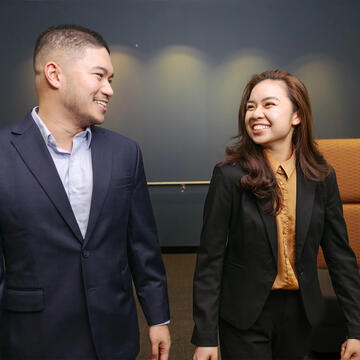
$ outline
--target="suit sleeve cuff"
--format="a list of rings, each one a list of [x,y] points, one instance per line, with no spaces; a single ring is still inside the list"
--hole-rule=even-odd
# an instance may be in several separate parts
[[[168,325],[170,322],[170,320],[168,320],[162,323],[156,324],[154,324],[150,326],[155,326]]]
[[[197,346],[208,347],[214,347],[218,346],[218,336],[217,332],[201,332],[201,333],[195,328],[191,339],[191,343]]]
[[[356,326],[354,326],[348,325],[348,338],[356,339],[360,339],[360,327]]]

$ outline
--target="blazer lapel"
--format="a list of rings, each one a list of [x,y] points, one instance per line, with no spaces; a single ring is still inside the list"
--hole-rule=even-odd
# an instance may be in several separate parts
[[[315,192],[316,186],[316,182],[312,181],[306,179],[303,174],[299,168],[297,168],[297,184],[296,207],[296,232],[295,239],[296,253],[296,259],[300,259],[301,255],[306,239],[311,218]]]
[[[273,256],[275,261],[276,266],[277,265],[278,251],[277,232],[276,217],[272,215],[266,214],[262,211],[261,206],[262,200],[257,200],[257,204],[259,212],[262,218],[268,237],[272,251]]]
[[[32,118],[30,112],[23,121],[15,126],[12,131],[14,136],[11,142],[16,149],[22,159],[33,175],[37,180],[42,188],[59,212],[61,216],[68,225],[78,240],[84,242],[81,233],[64,188],[54,163],[43,139],[40,132]]]
[[[107,141],[105,133],[93,125],[92,129],[91,151],[93,171],[93,191],[90,211],[88,225],[83,246],[86,246],[94,230],[96,223],[108,191],[111,175],[112,155],[112,151]]]

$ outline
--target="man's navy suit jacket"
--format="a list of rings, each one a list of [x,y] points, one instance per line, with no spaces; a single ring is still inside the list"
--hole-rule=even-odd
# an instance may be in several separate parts
[[[85,238],[83,238],[58,173],[38,128],[29,113],[22,122],[0,132],[0,227],[2,259],[1,274],[0,358],[23,359],[134,359],[139,350],[138,324],[132,286],[133,279],[139,299],[149,325],[165,322],[169,319],[169,311],[165,273],[163,265],[139,147],[136,143],[118,134],[99,127],[92,127],[91,149],[93,169],[93,193],[88,226]]]

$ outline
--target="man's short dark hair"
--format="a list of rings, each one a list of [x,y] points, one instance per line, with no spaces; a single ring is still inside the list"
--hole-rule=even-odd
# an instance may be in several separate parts
[[[41,51],[62,49],[73,50],[82,50],[86,47],[104,47],[110,55],[110,50],[106,42],[100,34],[92,30],[78,25],[70,24],[64,24],[50,27],[48,28],[40,34],[36,41],[33,56],[33,60],[34,70],[37,57]]]

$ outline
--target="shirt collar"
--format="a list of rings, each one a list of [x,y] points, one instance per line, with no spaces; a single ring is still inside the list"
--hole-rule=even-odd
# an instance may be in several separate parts
[[[37,106],[35,107],[34,107],[31,114],[35,123],[36,123],[44,140],[47,145],[51,145],[55,144],[56,146],[56,140],[48,129],[44,122],[41,119],[38,114],[38,111],[39,107]],[[77,137],[85,137],[85,139],[87,147],[90,147],[92,137],[92,133],[90,127],[87,127],[84,131],[79,133],[74,136]]]
[[[264,151],[265,155],[267,159],[269,162],[270,166],[274,173],[278,172],[279,167],[281,167],[285,173],[285,174],[288,180],[290,176],[291,176],[296,166],[296,158],[295,151],[294,151],[289,159],[283,162],[280,162],[273,157],[269,151],[265,150]]]

